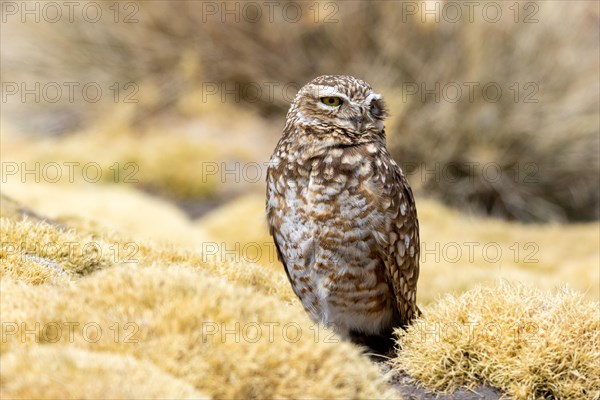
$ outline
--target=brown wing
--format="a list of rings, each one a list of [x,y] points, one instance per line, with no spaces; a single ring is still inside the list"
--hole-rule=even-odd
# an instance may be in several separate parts
[[[380,178],[383,182],[379,198],[380,206],[385,213],[385,217],[383,234],[378,241],[380,253],[385,265],[385,272],[394,295],[402,326],[408,325],[420,312],[416,304],[416,292],[419,273],[419,250],[420,244],[418,219],[413,194],[406,178],[394,161],[386,157],[388,162],[383,162],[384,168],[379,170]]]
[[[416,304],[416,294],[419,271],[419,252],[420,246],[419,227],[415,203],[412,191],[404,175],[397,171],[397,175],[400,183],[392,194],[397,201],[393,201],[390,210],[390,217],[389,244],[387,250],[388,257],[385,264],[392,284],[403,326],[408,325],[420,312]]]
[[[275,245],[278,259],[282,263],[287,276],[290,283],[295,293],[294,285],[287,266],[285,258],[281,250],[274,232],[279,229],[280,224],[275,214],[276,210],[271,206],[271,200],[273,196],[282,196],[282,194],[277,192],[275,181],[277,180],[274,175],[282,172],[276,167],[270,165],[267,170],[266,208],[267,220],[269,231]]]

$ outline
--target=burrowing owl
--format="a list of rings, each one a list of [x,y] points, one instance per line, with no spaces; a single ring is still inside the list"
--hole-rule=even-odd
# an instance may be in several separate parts
[[[314,320],[333,327],[341,336],[369,345],[376,350],[387,351],[392,344],[392,328],[407,325],[419,311],[415,303],[417,281],[419,273],[419,229],[413,194],[402,171],[390,155],[385,145],[384,118],[388,115],[383,100],[365,81],[349,76],[321,76],[311,81],[299,91],[288,112],[283,134],[271,158],[267,175],[267,215],[271,234],[294,291]]]

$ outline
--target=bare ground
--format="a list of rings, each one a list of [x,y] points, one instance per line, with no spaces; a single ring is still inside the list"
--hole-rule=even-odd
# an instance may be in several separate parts
[[[380,368],[385,375],[390,374],[389,382],[393,388],[397,390],[405,399],[412,400],[497,400],[502,398],[502,394],[497,389],[487,385],[479,385],[472,389],[466,388],[460,388],[451,393],[444,393],[446,394],[432,392],[413,380],[409,375],[404,372],[392,372],[391,367],[387,363],[380,361],[376,361]]]

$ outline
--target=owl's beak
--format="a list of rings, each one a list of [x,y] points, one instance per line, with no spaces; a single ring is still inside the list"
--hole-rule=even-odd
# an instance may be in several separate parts
[[[371,93],[360,106],[360,116],[357,116],[352,120],[355,125],[357,130],[360,131],[374,127],[377,129],[383,129],[383,122],[381,117],[385,117],[386,112],[380,101],[382,97],[379,93]]]
[[[364,107],[365,106],[360,106],[360,115],[354,116],[356,117],[351,118],[351,120],[354,125],[356,130],[360,132],[364,127],[367,122],[368,124],[368,108]]]

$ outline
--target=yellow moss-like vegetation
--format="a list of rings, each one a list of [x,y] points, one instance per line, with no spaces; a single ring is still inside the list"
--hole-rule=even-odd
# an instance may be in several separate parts
[[[312,324],[294,295],[280,266],[266,266],[221,252],[205,254],[206,247],[180,244],[174,235],[172,243],[142,238],[141,230],[127,229],[125,233],[106,228],[105,223],[69,213],[70,205],[56,206],[51,220],[3,195],[0,204],[2,247],[0,252],[2,336],[0,347],[3,363],[0,388],[4,397],[40,397],[40,389],[60,390],[62,376],[69,376],[71,369],[82,369],[81,384],[67,382],[64,396],[77,398],[97,375],[97,385],[89,392],[98,397],[128,397],[121,382],[132,373],[131,389],[137,387],[137,372],[124,372],[129,366],[165,384],[145,387],[149,397],[194,397],[203,394],[214,398],[251,397],[377,398],[398,397],[372,363],[354,345],[339,342],[327,329]],[[492,265],[482,255],[452,263],[431,254],[424,260],[418,301],[425,305],[423,317],[398,340],[402,349],[392,364],[434,390],[448,390],[461,385],[489,384],[516,398],[554,397],[571,399],[597,397],[600,329],[597,313],[598,303],[588,301],[598,296],[593,278],[595,271],[597,225],[565,226],[527,226],[492,220],[470,220],[431,201],[419,200],[423,238],[444,243],[472,240],[498,243],[503,249],[517,239],[538,242],[537,263],[519,263],[505,258]],[[206,235],[198,243],[262,241],[257,222],[263,216],[261,196],[250,195],[210,214],[198,222],[180,222],[186,232]],[[584,294],[562,290],[553,295],[530,286],[490,285],[499,277],[527,281],[539,287],[553,287],[564,281],[589,292]],[[167,224],[173,209],[156,204],[154,222]],[[476,287],[461,295],[435,299],[442,290],[461,292]],[[156,200],[141,194],[137,206],[142,209]],[[571,247],[557,246],[561,239],[573,241]],[[121,370],[110,369],[114,363],[125,365]],[[477,287],[476,281],[489,283],[487,287]],[[98,191],[100,199],[109,192]],[[72,188],[75,196],[82,187]],[[117,217],[109,225],[119,225]],[[82,210],[92,203],[81,203]]]
[[[44,285],[36,287],[8,280],[2,281],[1,308],[5,329],[1,352],[8,354],[42,346],[69,346],[95,352],[111,352],[133,356],[141,362],[153,364],[169,374],[216,398],[272,398],[276,397],[363,398],[389,398],[392,394],[379,375],[378,369],[354,345],[338,342],[329,330],[313,325],[300,307],[285,305],[279,300],[199,270],[177,267],[132,267],[109,267],[66,287]],[[34,380],[41,367],[22,370],[20,380]],[[75,323],[72,336],[68,330],[68,323]],[[49,370],[44,379],[51,379],[53,371]],[[30,397],[38,393],[38,389],[31,389]]]
[[[231,250],[237,253],[240,260],[273,266],[277,270],[284,268],[278,261],[275,247],[267,226],[265,208],[265,195],[261,193],[244,196],[224,205],[202,217],[195,225],[205,230],[206,234],[212,238],[214,243],[218,244],[219,249]],[[236,221],[233,225],[230,221]]]
[[[393,395],[376,368],[354,345],[339,342],[330,331],[312,324],[294,297],[284,275],[272,273],[256,264],[224,263],[215,258],[173,247],[131,242],[117,234],[104,232],[94,224],[79,223],[75,229],[22,216],[18,204],[3,196],[1,228],[3,243],[0,259],[2,275],[0,306],[3,322],[2,358],[3,362],[2,396],[23,398],[40,397],[49,398],[61,388],[61,379],[75,369],[80,370],[66,386],[63,397],[79,398],[96,377],[98,381],[87,397],[127,397],[128,390],[135,390],[138,374],[165,375],[140,393],[165,397],[198,397],[190,387],[215,397],[288,397],[387,398]],[[136,244],[135,252],[126,260],[114,252],[114,243],[122,246],[129,243]],[[90,243],[96,251],[92,256],[80,250]],[[131,374],[132,383],[126,389],[120,383]],[[121,365],[118,370],[112,367],[116,362]],[[79,384],[79,375],[87,375]],[[136,373],[124,372],[135,367]],[[127,357],[119,362],[115,357]]]
[[[139,398],[209,399],[190,384],[166,373],[151,363],[140,361],[130,356],[110,353],[88,351],[69,346],[37,346],[30,348],[24,348],[9,352],[3,358],[2,362],[0,394],[5,398],[17,399],[48,398],[122,399]]]
[[[108,266],[119,265],[131,266],[172,265],[196,267],[225,278],[232,282],[249,286],[263,293],[273,295],[285,301],[296,301],[283,270],[276,274],[258,264],[246,262],[234,258],[230,261],[223,260],[218,254],[206,254],[190,249],[181,249],[169,244],[162,244],[137,240],[127,236],[103,231],[101,226],[78,218],[68,218],[69,226],[76,226],[76,229],[25,217],[16,211],[20,207],[8,197],[2,195],[2,203],[7,205],[0,212],[1,221],[0,230],[3,238],[0,250],[0,274],[34,284],[50,282],[56,284],[70,280]]]
[[[600,322],[598,314],[599,303],[585,301],[581,294],[563,289],[554,294],[529,287],[504,283],[495,288],[476,288],[458,296],[449,295],[436,304],[426,308],[422,317],[406,331],[396,331],[400,336],[398,344],[402,349],[394,362],[396,368],[405,371],[425,385],[437,390],[450,390],[459,386],[485,383],[501,389],[509,396],[520,399],[545,398],[574,399],[597,399],[600,395]]]
[[[15,278],[20,278],[33,283],[42,283],[48,279],[63,275],[84,275],[105,267],[111,264],[110,255],[111,249],[109,244],[101,240],[96,240],[90,235],[79,235],[72,231],[65,231],[42,221],[36,222],[26,219],[22,221],[16,222],[6,218],[0,218],[0,233],[3,239],[0,249],[0,270],[2,274],[7,274]]]

